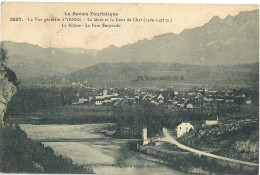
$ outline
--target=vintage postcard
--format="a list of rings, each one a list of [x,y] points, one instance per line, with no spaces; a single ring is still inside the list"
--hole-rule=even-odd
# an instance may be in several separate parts
[[[1,23],[0,120],[0,173],[89,174],[122,175],[142,175],[227,174],[259,174],[259,5],[183,4],[86,3],[23,2],[1,2]]]

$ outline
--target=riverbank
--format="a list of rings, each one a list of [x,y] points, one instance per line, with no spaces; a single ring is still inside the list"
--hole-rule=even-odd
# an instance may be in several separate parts
[[[128,175],[143,174],[155,175],[162,174],[177,174],[179,175],[186,174],[179,171],[172,169],[160,162],[156,159],[150,156],[133,151],[129,147],[128,141],[122,141],[114,140],[109,142],[101,141],[92,143],[86,142],[44,142],[43,144],[52,148],[56,154],[60,154],[70,158],[79,165],[85,166],[94,170],[95,173],[100,174],[130,174]],[[113,135],[115,128],[115,124],[111,123],[104,123],[102,124],[92,124],[70,125],[21,125],[21,128],[26,131],[29,137],[34,138],[63,138],[61,137],[70,138],[104,138],[102,137],[111,138],[107,135]]]
[[[240,174],[242,175],[247,174],[258,174],[258,167],[243,165],[235,163],[220,160],[189,152],[172,145],[171,143],[160,142],[160,144],[156,144],[152,143],[146,146],[139,144],[137,148],[131,147],[137,152],[139,152],[157,159],[173,169],[175,169],[179,171],[197,174]]]

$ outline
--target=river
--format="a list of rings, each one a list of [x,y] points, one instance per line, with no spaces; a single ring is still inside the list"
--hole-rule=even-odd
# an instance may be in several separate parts
[[[138,174],[161,175],[174,174],[179,175],[184,173],[179,172],[172,169],[160,163],[155,159],[143,154],[129,150],[126,141],[112,141],[110,142],[100,141],[91,143],[89,142],[44,142],[43,144],[52,148],[57,154],[61,154],[72,159],[74,163],[80,164],[93,169],[96,174],[124,174],[129,175],[134,174]],[[21,129],[25,131],[29,138],[36,139],[49,139],[72,138],[101,138],[105,137],[102,132],[110,133],[114,131],[106,128],[112,128],[116,124],[107,123],[105,124],[92,124],[70,125],[40,125],[22,124],[20,125]]]

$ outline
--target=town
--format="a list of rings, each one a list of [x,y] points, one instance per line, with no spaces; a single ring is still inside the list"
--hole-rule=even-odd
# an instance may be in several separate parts
[[[188,91],[183,91],[175,90],[172,88],[167,89],[149,90],[142,90],[138,88],[113,88],[95,89],[91,89],[88,95],[77,93],[77,97],[73,105],[103,106],[113,106],[134,105],[138,105],[139,103],[146,102],[153,104],[157,106],[162,110],[169,113],[178,115],[179,114],[189,116],[194,116],[196,115],[202,117],[197,120],[203,120],[203,126],[211,125],[215,125],[219,123],[219,116],[222,117],[233,111],[237,112],[241,110],[241,105],[252,105],[252,97],[247,89],[231,90],[232,89],[222,90],[217,90],[212,85],[211,87],[205,86],[206,87],[197,88],[195,87]],[[177,135],[177,139],[183,135],[193,129],[194,127],[189,120],[185,119],[176,127]],[[72,84],[72,86],[76,86],[78,84]]]
[[[149,90],[145,91],[138,88],[119,88],[97,89],[92,89],[90,95],[86,96],[78,93],[78,101],[73,103],[74,105],[78,104],[95,105],[108,105],[117,106],[121,104],[135,104],[141,101],[148,101],[153,104],[158,105],[162,108],[166,110],[179,111],[189,111],[198,112],[202,113],[203,111],[214,112],[220,108],[220,106],[224,106],[238,110],[242,104],[248,104],[248,105],[252,103],[251,96],[245,95],[246,91],[240,90],[233,90],[219,91],[212,88],[204,87],[206,88],[194,88],[188,91],[181,91],[170,89]]]
[[[198,109],[202,110],[207,109],[216,109],[219,104],[224,104],[228,106],[237,107],[241,104],[251,104],[252,102],[251,97],[244,94],[242,90],[232,90],[222,91],[214,90],[213,87],[207,87],[203,88],[195,88],[187,92],[169,89],[150,90],[144,91],[137,88],[119,88],[97,89],[91,89],[91,95],[85,97],[80,94],[77,94],[78,98],[78,102],[72,103],[75,104],[98,105],[111,105],[115,106],[120,104],[131,103],[138,103],[138,101],[148,101],[154,104],[159,105],[163,108],[171,110],[183,110],[185,111]]]

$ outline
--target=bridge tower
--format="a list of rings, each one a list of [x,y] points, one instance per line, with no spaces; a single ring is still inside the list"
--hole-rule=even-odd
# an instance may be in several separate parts
[[[144,127],[143,130],[142,134],[143,142],[143,146],[148,144],[150,141],[147,137],[147,128]]]

